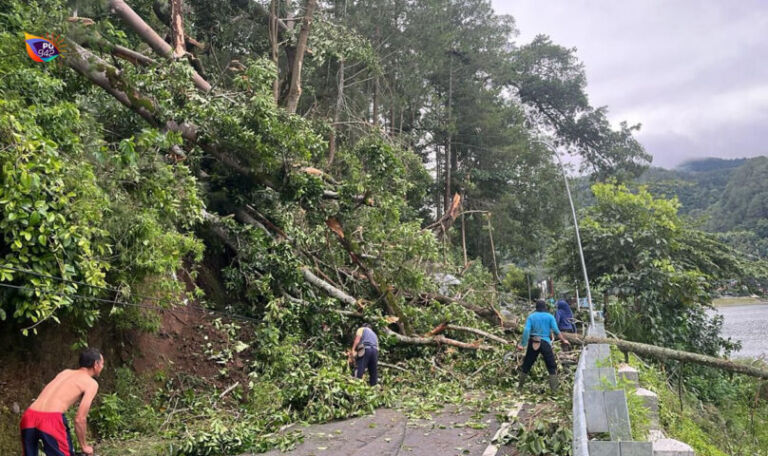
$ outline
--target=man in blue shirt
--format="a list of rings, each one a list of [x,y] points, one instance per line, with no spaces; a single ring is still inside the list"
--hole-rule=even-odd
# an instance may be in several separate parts
[[[536,303],[536,311],[527,318],[521,342],[517,347],[520,351],[527,347],[519,379],[519,388],[523,385],[540,352],[542,354],[549,373],[549,385],[553,392],[558,386],[557,370],[555,358],[551,345],[551,333],[555,333],[564,344],[571,345],[561,333],[553,316],[547,312],[547,307],[545,301],[539,299]]]

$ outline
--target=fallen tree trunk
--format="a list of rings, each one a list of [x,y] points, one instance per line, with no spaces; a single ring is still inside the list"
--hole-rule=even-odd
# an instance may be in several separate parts
[[[748,364],[739,363],[726,359],[650,345],[641,343],[612,338],[606,338],[590,336],[583,336],[567,333],[562,333],[569,341],[580,345],[593,344],[607,344],[614,345],[624,351],[632,352],[639,355],[651,357],[662,360],[675,360],[694,363],[732,372],[768,380],[768,371]]]
[[[163,57],[171,59],[179,56],[175,54],[173,48],[132,9],[126,4],[124,0],[110,0],[109,6],[113,13],[137,33],[155,52]],[[195,85],[198,89],[204,92],[209,92],[212,86],[204,79],[197,72],[193,70],[192,78]]]
[[[302,267],[302,274],[307,282],[316,287],[321,289],[329,295],[346,304],[356,306],[358,301],[353,297],[323,280],[310,271],[309,267]]]

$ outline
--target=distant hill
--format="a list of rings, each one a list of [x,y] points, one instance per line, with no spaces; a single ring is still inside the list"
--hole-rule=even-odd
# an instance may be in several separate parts
[[[706,216],[709,209],[718,203],[730,179],[732,173],[746,162],[746,159],[734,160],[706,159],[687,162],[676,169],[670,170],[662,168],[650,168],[638,179],[639,183],[647,185],[651,192],[659,196],[672,197],[676,196],[680,201],[682,206],[680,212],[694,217]]]
[[[677,170],[685,172],[705,172],[737,168],[744,164],[749,159],[745,158],[731,159],[709,158],[699,159],[687,161],[677,167]]]
[[[703,229],[714,232],[723,233],[723,239],[746,252],[762,256],[768,258],[768,156],[745,159],[725,159],[709,158],[687,162],[675,169],[650,168],[638,180],[640,184],[647,186],[652,193],[658,196],[677,197],[681,204],[680,213],[698,220]]]

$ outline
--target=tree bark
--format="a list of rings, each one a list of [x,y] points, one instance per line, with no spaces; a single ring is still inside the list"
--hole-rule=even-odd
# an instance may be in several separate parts
[[[466,237],[465,216],[462,210],[461,217],[461,227],[462,243],[463,261],[463,265],[466,270],[468,263],[466,241]],[[463,202],[465,198],[463,196],[461,201]]]
[[[444,203],[445,211],[448,212],[451,200],[451,183],[452,171],[451,167],[452,161],[451,155],[452,153],[451,149],[452,143],[451,127],[452,118],[451,114],[452,106],[453,78],[453,67],[451,63],[449,71],[448,104],[448,110],[447,127],[446,129],[447,135],[445,161],[445,182]]]
[[[279,0],[271,0],[269,18],[269,34],[271,50],[271,58],[276,70],[276,74],[273,83],[273,97],[276,104],[279,100],[279,88],[280,84],[278,50],[279,33],[278,29],[277,4]]]
[[[376,76],[373,83],[374,87],[373,94],[373,106],[372,121],[372,125],[378,126],[379,114],[379,105],[378,101],[379,97],[379,80],[378,76]]]
[[[582,336],[570,333],[561,333],[570,341],[581,345],[592,344],[607,344],[614,345],[623,351],[632,352],[639,355],[651,357],[662,360],[675,360],[694,363],[763,379],[768,379],[768,371],[751,365],[705,355],[682,351],[619,339],[588,336]]]
[[[317,5],[317,0],[307,0],[304,14],[296,48],[296,52],[291,70],[291,76],[289,90],[286,99],[286,110],[290,113],[295,113],[298,106],[299,99],[301,95],[301,73],[304,57],[307,47],[307,43],[313,17],[314,11]]]
[[[498,265],[497,267],[495,248],[492,231],[493,231],[491,220],[491,215],[489,212],[488,217],[488,226],[490,243],[493,262],[493,268],[494,276],[497,282],[500,282],[498,271]]]
[[[353,297],[315,275],[307,266],[302,269],[302,274],[307,282],[323,290],[330,296],[335,298],[344,303],[352,306],[356,306],[358,301]]]
[[[176,56],[172,47],[161,37],[137,14],[126,4],[124,0],[110,0],[109,5],[114,14],[126,23],[130,27],[157,53],[163,57],[171,59]],[[196,87],[203,92],[207,92],[211,90],[211,85],[196,72],[193,69],[193,81]]]
[[[67,45],[72,50],[63,56],[66,64],[98,86],[106,91],[122,104],[127,107],[146,120],[151,125],[157,127],[161,126],[154,112],[154,101],[130,89],[125,83],[119,84],[120,88],[113,84],[114,79],[120,81],[120,71],[116,68],[91,52],[72,41],[68,40]]]
[[[173,52],[176,57],[184,56],[186,52],[182,10],[183,7],[182,0],[171,0],[171,31]]]

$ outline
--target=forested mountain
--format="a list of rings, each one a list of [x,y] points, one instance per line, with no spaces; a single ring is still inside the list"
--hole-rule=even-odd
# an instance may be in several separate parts
[[[680,212],[693,218],[706,230],[721,233],[722,238],[738,249],[747,253],[764,257],[768,256],[768,157],[758,157],[750,159],[707,159],[690,161],[673,170],[658,168],[650,168],[637,181],[648,186],[652,193],[669,197],[677,197],[680,202]]]

